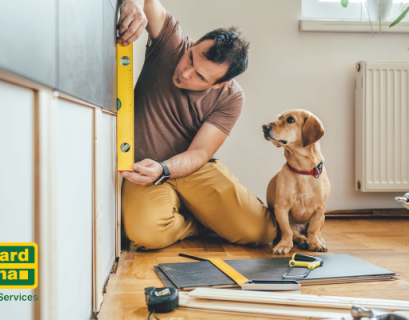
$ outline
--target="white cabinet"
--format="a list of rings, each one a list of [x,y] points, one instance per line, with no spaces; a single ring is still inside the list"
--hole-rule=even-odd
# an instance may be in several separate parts
[[[0,71],[0,79],[7,79],[11,82],[0,81],[0,242],[36,242],[39,247],[39,284],[36,290],[0,290],[3,295],[18,294],[38,294],[39,302],[0,302],[0,319],[17,320],[88,320],[100,307],[103,297],[102,291],[116,257],[116,248],[118,207],[117,198],[118,190],[116,166],[116,115],[101,108],[68,96],[15,76],[10,76]]]
[[[92,312],[92,249],[93,229],[92,225],[93,211],[93,109],[75,104],[71,102],[60,99],[57,104],[56,149],[56,164],[55,168],[56,190],[56,247],[57,315],[57,320],[69,320],[73,319],[84,320],[90,319]]]
[[[115,197],[116,191],[116,170],[112,170],[116,167],[116,118],[111,115],[102,112],[101,131],[100,157],[101,161],[101,202],[102,206],[101,215],[101,273],[101,283],[104,284],[109,276],[110,271],[115,259],[116,220],[115,212],[116,206],[116,201]]]
[[[0,80],[0,242],[34,242],[34,114],[34,91],[11,84]],[[34,309],[33,302],[23,301],[0,301],[0,318],[9,320],[34,319]],[[34,295],[33,290],[1,289],[0,293],[4,295]]]
[[[0,192],[0,242],[34,242],[34,121],[34,94],[33,90],[23,88],[1,81],[0,82]]]

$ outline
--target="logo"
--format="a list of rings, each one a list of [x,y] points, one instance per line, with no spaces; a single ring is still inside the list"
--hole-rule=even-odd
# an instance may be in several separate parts
[[[38,246],[34,243],[0,243],[0,289],[33,289],[37,287],[38,283]]]

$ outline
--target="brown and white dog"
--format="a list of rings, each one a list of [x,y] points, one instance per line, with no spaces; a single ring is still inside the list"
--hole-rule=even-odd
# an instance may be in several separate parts
[[[282,168],[270,181],[267,190],[267,201],[269,210],[274,213],[282,234],[281,240],[273,249],[273,254],[287,254],[293,246],[293,240],[299,243],[300,248],[316,251],[328,251],[322,235],[322,230],[325,218],[324,214],[327,200],[330,192],[330,184],[323,163],[324,159],[320,150],[319,140],[324,134],[324,128],[320,120],[309,111],[298,109],[283,112],[279,117],[278,121],[271,122],[262,126],[265,138],[278,147],[284,147],[284,154],[287,161]],[[308,228],[307,237],[302,234],[302,230]]]

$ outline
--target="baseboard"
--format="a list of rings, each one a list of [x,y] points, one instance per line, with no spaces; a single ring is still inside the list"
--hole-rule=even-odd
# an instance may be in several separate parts
[[[404,209],[368,209],[346,210],[332,210],[325,213],[325,218],[375,218],[388,217],[392,217],[396,218],[397,217],[402,218],[409,217],[409,210],[402,208]]]

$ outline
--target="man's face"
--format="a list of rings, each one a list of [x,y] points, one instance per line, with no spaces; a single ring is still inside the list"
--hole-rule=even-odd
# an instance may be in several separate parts
[[[216,89],[226,84],[226,82],[214,85],[215,82],[226,74],[229,66],[228,64],[217,64],[208,60],[203,56],[213,44],[214,40],[206,40],[193,46],[187,51],[184,54],[180,60],[174,72],[173,81],[176,86],[182,89],[186,89],[194,91],[201,91],[210,88]]]

